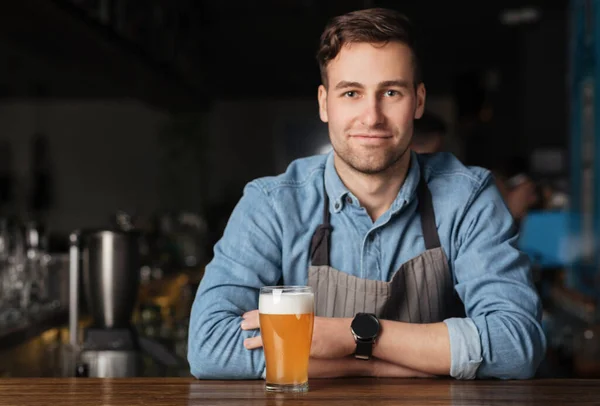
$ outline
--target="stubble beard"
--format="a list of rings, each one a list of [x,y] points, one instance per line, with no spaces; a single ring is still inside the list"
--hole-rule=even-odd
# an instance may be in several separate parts
[[[373,149],[372,153],[367,156],[361,156],[355,152],[349,147],[341,147],[331,144],[337,156],[349,167],[356,172],[367,175],[378,175],[386,172],[397,165],[409,150],[408,146],[400,150],[379,152]]]

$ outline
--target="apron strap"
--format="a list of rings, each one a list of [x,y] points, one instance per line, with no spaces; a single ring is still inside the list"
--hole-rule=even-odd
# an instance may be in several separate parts
[[[427,250],[441,247],[441,245],[436,225],[431,193],[424,178],[422,167],[421,169],[421,174],[419,183],[417,187],[418,203],[418,207],[417,209],[419,213],[421,221],[421,225],[426,247]]]
[[[332,227],[330,223],[329,200],[324,186],[323,188],[324,195],[323,218],[323,223],[317,227],[317,228],[311,239],[311,247],[310,252],[311,264],[314,266],[329,266],[330,264],[329,254],[330,250],[330,238]]]

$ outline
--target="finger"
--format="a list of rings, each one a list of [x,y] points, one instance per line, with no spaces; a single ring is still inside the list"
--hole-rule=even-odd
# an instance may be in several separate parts
[[[251,320],[243,320],[240,325],[241,329],[244,330],[254,330],[259,328],[259,325],[257,321],[255,322]]]
[[[242,316],[243,319],[258,319],[258,314],[259,316],[258,310],[254,309],[256,310],[249,311],[244,313]]]
[[[254,337],[248,338],[244,340],[244,345],[246,349],[255,349],[260,348],[263,346],[262,342],[262,338],[259,336]]]
[[[257,310],[253,310],[242,315],[243,321],[242,319],[241,326],[242,330],[249,330],[258,329],[259,327],[259,321],[258,312]]]

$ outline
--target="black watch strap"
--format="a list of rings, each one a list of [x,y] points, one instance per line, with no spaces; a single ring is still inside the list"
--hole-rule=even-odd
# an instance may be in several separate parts
[[[373,341],[366,341],[356,340],[356,343],[355,358],[362,360],[368,360],[371,358],[373,347]]]

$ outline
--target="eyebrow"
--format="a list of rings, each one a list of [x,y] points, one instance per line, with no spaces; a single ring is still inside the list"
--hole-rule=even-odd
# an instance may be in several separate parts
[[[409,82],[405,80],[389,80],[391,81],[387,81],[381,82],[379,83],[379,87],[392,87],[409,88]]]
[[[378,83],[378,88],[392,87],[409,88],[409,83],[405,80],[389,80]],[[338,90],[348,88],[360,88],[360,89],[364,88],[364,85],[358,82],[346,81],[341,81],[336,84],[335,89]]]
[[[337,83],[335,87],[336,90],[347,88],[364,88],[364,87],[361,83],[357,82],[345,81],[341,81]]]

